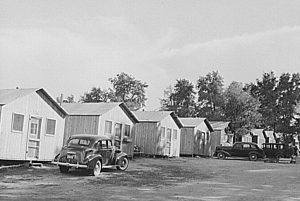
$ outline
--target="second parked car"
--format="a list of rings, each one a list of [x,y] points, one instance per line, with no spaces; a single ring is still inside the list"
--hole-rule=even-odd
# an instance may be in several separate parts
[[[217,146],[215,152],[214,151],[214,156],[218,157],[220,159],[224,159],[227,157],[248,157],[251,161],[255,161],[259,158],[263,158],[266,156],[265,155],[264,151],[260,148],[259,148],[257,144],[249,142],[237,142],[232,146]]]

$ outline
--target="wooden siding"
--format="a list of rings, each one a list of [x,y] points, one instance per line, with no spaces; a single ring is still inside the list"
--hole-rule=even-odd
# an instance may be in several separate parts
[[[180,154],[185,155],[193,155],[194,153],[194,149],[193,151],[194,145],[194,128],[182,128],[181,130],[180,147]]]
[[[112,123],[112,139],[114,139],[115,133],[115,124],[118,123],[122,125],[121,136],[120,143],[120,147],[123,152],[127,153],[128,156],[133,156],[133,152],[134,146],[133,141],[135,137],[135,133],[133,132],[133,128],[134,124],[131,119],[124,111],[120,106],[114,108],[100,117],[99,135],[104,135],[105,133],[105,121],[111,121]],[[130,137],[125,140],[124,136],[125,132],[125,125],[129,125],[130,127]]]
[[[77,115],[73,115],[71,116],[67,116],[65,122],[64,139],[63,141],[65,145],[67,141],[70,136],[77,134],[92,134],[97,135],[98,133],[99,120],[99,116],[94,115],[92,116],[85,116]]]
[[[157,153],[157,147],[159,147],[158,143],[158,133],[159,131],[157,123],[149,122],[142,122],[144,123],[139,123],[135,124],[133,133],[134,132],[135,133],[134,144],[140,147],[141,147],[143,153],[151,155],[156,155]]]
[[[215,151],[216,147],[220,145],[221,143],[221,136],[222,138],[221,132],[223,131],[219,130],[215,130],[215,131],[211,133],[211,147],[212,153]]]
[[[0,159],[9,160],[30,160],[27,158],[28,144],[28,137],[29,121],[30,117],[36,117],[41,120],[40,135],[40,147],[39,151],[38,158],[32,160],[48,161],[53,160],[56,154],[58,154],[61,148],[63,143],[63,139],[64,119],[47,103],[36,93],[30,94],[15,100],[2,107],[0,127]],[[21,114],[25,116],[24,117],[23,130],[19,132],[12,131],[12,117],[13,113]],[[50,135],[46,134],[46,125],[47,119],[52,119],[56,121],[55,131],[55,135]]]

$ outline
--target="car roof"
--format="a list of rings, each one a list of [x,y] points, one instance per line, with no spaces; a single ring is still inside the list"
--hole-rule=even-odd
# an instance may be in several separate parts
[[[241,144],[247,144],[258,145],[256,143],[250,142],[236,142],[237,145],[238,143]]]
[[[92,140],[94,141],[99,140],[111,140],[108,136],[100,135],[84,134],[75,134],[77,135],[73,135],[71,136],[72,140],[74,138],[82,138]]]

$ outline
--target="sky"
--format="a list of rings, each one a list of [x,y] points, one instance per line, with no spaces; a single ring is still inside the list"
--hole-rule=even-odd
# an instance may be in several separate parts
[[[300,72],[300,1],[287,0],[253,0],[249,1],[237,0],[109,0],[28,0],[24,1],[6,0],[0,0],[0,89],[17,88],[44,88],[54,99],[62,94],[66,97],[73,94],[78,101],[85,92],[90,91],[92,87],[99,87],[105,89],[113,87],[107,79],[115,77],[119,73],[124,72],[150,85],[146,90],[147,101],[146,110],[157,110],[160,106],[159,98],[163,98],[163,91],[171,85],[175,85],[177,79],[187,79],[196,84],[197,79],[213,71],[218,71],[223,78],[225,86],[234,81],[249,83],[261,79],[263,74],[272,71],[278,76],[284,72],[295,73]]]

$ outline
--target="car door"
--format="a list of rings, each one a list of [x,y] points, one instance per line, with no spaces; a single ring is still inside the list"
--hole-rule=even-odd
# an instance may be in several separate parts
[[[242,153],[242,144],[241,143],[237,143],[233,145],[232,149],[230,154],[233,156],[241,157]]]
[[[107,165],[111,165],[111,164],[113,157],[114,151],[114,147],[112,146],[112,142],[109,140],[100,140],[98,143],[98,153],[101,154],[102,158],[102,163],[104,164],[102,164],[103,166]]]

